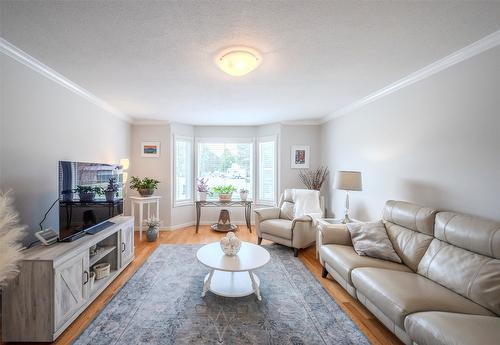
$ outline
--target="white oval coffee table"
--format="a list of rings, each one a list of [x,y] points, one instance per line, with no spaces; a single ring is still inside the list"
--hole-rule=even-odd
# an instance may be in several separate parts
[[[202,294],[203,298],[208,290],[215,294],[226,297],[243,297],[254,293],[260,301],[261,300],[260,289],[260,278],[252,271],[259,268],[270,262],[270,255],[268,251],[260,246],[246,242],[242,242],[240,250],[236,256],[227,256],[223,252],[218,241],[201,247],[197,252],[197,259],[205,266],[211,269],[209,273],[205,276]]]

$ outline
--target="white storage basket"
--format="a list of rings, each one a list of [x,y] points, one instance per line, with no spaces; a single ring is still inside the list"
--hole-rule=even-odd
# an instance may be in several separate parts
[[[110,272],[110,264],[108,263],[99,263],[101,264],[94,265],[93,268],[96,276],[95,279],[98,280],[99,280],[108,276],[109,276]]]

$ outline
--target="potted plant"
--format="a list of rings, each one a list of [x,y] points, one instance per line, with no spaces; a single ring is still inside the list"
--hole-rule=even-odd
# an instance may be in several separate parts
[[[239,190],[240,198],[242,201],[246,201],[248,196],[249,191],[247,189],[243,188]]]
[[[108,185],[104,192],[105,196],[107,202],[112,202],[115,200],[115,196],[117,196],[117,194],[119,187],[118,183],[115,182],[117,181],[116,177],[111,177],[108,182]]]
[[[208,185],[208,179],[202,178],[197,180],[197,187],[198,197],[199,201],[206,201],[208,193],[210,192],[210,189]]]
[[[159,230],[160,222],[161,221],[157,218],[149,218],[144,221],[148,228],[146,232],[146,237],[149,242],[153,242],[157,240]]]
[[[222,186],[217,186],[212,189],[212,193],[218,194],[219,198],[219,201],[231,201],[232,195],[232,194],[237,188],[231,185],[220,185]]]
[[[71,189],[66,189],[68,190],[64,190],[60,193],[62,194],[62,198],[63,202],[71,202],[73,199],[73,190]]]
[[[101,196],[104,194],[104,190],[102,187],[92,186],[77,186],[74,191],[78,193],[80,201],[83,202],[90,202],[94,201],[96,195]]]
[[[147,177],[145,177],[141,179],[132,175],[130,184],[130,188],[134,190],[137,190],[141,196],[146,197],[153,195],[154,191],[158,188],[159,181],[155,179]]]

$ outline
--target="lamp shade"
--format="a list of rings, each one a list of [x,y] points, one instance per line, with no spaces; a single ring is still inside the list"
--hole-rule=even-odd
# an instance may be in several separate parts
[[[334,178],[334,187],[335,189],[351,191],[362,191],[362,179],[361,172],[357,171],[336,171]]]

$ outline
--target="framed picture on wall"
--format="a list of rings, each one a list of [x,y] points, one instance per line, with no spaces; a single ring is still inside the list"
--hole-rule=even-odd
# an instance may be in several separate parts
[[[301,145],[293,145],[291,148],[291,168],[296,169],[305,169],[309,168],[309,164],[310,148],[309,146]]]
[[[147,141],[149,142],[142,142],[141,145],[141,156],[144,157],[155,158],[159,158],[160,156],[160,142],[151,142]]]

